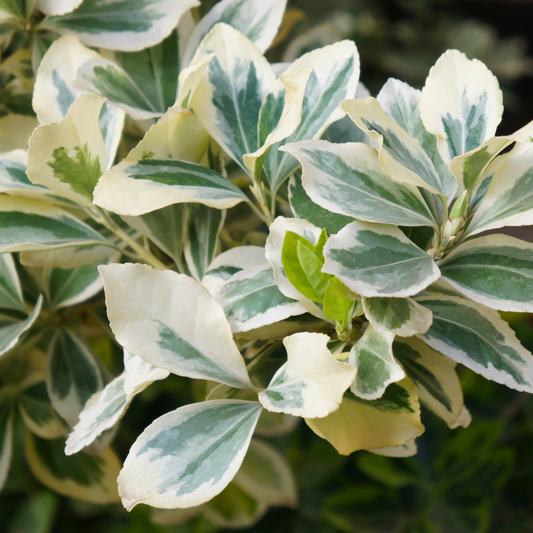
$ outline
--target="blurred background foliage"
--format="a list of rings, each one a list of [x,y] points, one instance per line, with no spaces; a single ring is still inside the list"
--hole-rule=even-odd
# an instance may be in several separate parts
[[[422,411],[427,432],[417,440],[419,454],[409,459],[396,459],[360,452],[344,458],[301,423],[292,434],[268,440],[287,455],[296,475],[301,500],[297,509],[273,508],[250,530],[256,533],[493,533],[533,533],[533,397],[512,391],[461,368],[460,373],[466,404],[474,417],[470,428],[451,430],[427,410]],[[289,0],[289,9],[278,39],[267,55],[271,61],[289,61],[307,51],[346,38],[353,39],[359,48],[362,64],[362,80],[375,96],[388,77],[397,77],[421,89],[429,69],[444,50],[454,47],[485,62],[498,78],[504,92],[505,115],[498,134],[510,133],[533,119],[533,44],[532,40],[533,1],[521,0]],[[220,530],[200,517],[185,525],[170,526],[158,525],[147,506],[140,506],[128,514],[121,506],[98,506],[60,497],[47,490],[31,475],[25,462],[23,424],[19,419],[12,469],[0,500],[0,532],[5,533],[213,533]],[[164,413],[193,400],[188,380],[174,376],[155,384],[140,395],[123,420],[114,447],[123,459],[132,443],[145,426]],[[533,319],[532,315],[505,314],[524,346],[533,352]],[[115,375],[120,372],[121,351],[112,343],[95,338],[92,347]],[[220,512],[228,516],[251,503],[236,494],[219,503]],[[9,110],[31,115],[31,103],[14,99],[16,109],[9,109],[9,92],[4,84],[2,104]],[[202,11],[207,11],[216,1],[203,1]],[[4,62],[2,77],[14,74]]]

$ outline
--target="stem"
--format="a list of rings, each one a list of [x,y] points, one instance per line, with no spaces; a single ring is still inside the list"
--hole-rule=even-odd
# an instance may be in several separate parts
[[[137,253],[138,257],[158,270],[165,270],[166,266],[149,251],[132,238],[114,222],[105,210],[98,208],[98,211],[88,210],[88,211],[92,218],[106,227],[126,243],[131,248]]]

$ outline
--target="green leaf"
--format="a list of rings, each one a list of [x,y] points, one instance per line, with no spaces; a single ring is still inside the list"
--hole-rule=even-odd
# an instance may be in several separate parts
[[[68,427],[55,411],[48,396],[45,380],[41,380],[29,385],[23,389],[17,399],[20,412],[27,428],[34,434],[45,439],[54,439],[65,436],[68,431]]]
[[[340,323],[347,323],[351,318],[348,314],[352,308],[352,301],[342,293],[342,282],[336,278],[332,277],[328,283],[324,297],[324,307],[323,305],[324,314],[330,319]]]
[[[372,148],[361,143],[332,144],[325,141],[308,141],[287,145],[282,149],[296,156],[303,166],[302,185],[311,199],[325,209],[343,215],[366,221],[409,226],[435,226],[436,222],[420,193],[415,187],[398,183],[384,173],[379,162],[377,152]]]
[[[502,320],[497,312],[479,304],[463,298],[452,296],[435,296],[418,297],[416,301],[433,312],[433,323],[429,331],[420,337],[430,346],[455,361],[464,365],[488,379],[517,390],[526,391],[533,391],[533,357],[519,342],[508,324]]]
[[[366,400],[374,400],[380,398],[389,384],[405,379],[405,373],[401,367],[394,358],[392,350],[392,343],[394,339],[394,334],[387,331],[378,332],[370,323],[362,337],[353,347],[349,356],[349,363],[357,369],[357,374],[350,389],[356,396]]]
[[[0,490],[3,488],[9,472],[11,462],[13,443],[13,412],[10,401],[0,404]]]
[[[339,362],[333,357],[326,344],[330,341],[329,336],[317,333],[297,333],[284,339],[283,343],[287,350],[287,362],[276,373],[265,391],[259,393],[259,400],[267,410],[310,418],[323,418],[338,408],[342,401],[343,395],[355,378],[356,370],[353,366]]]
[[[290,256],[284,260],[283,252],[286,234],[290,232],[299,236],[297,240],[301,238],[303,245],[313,250],[319,241],[322,232],[319,228],[304,220],[291,218],[277,217],[270,227],[270,234],[266,242],[265,253],[267,259],[273,266],[274,278],[281,292],[286,296],[302,303],[310,313],[321,318],[325,318],[321,308],[314,301],[303,294],[288,278],[284,265],[287,260],[296,270],[293,280],[297,283],[304,283],[307,277],[299,265],[295,241],[287,250]]]
[[[341,406],[325,418],[306,419],[306,423],[316,434],[330,442],[340,454],[347,455],[361,449],[370,449],[401,446],[424,433],[424,427],[420,421],[420,408],[413,384],[408,378],[400,382],[389,385],[380,399],[369,401],[359,398],[350,391],[345,393]]]
[[[506,235],[491,235],[471,240],[462,244],[451,252],[439,265],[444,279],[459,291],[475,301],[491,308],[504,311],[525,312],[533,312],[533,244],[522,241]]]
[[[279,289],[274,279],[272,267],[265,257],[265,253],[263,248],[252,246],[234,248],[218,256],[208,269],[202,283],[223,308],[233,333],[241,333],[277,323],[295,315],[303,314],[306,310],[304,306],[295,300],[284,295]]]
[[[221,22],[233,27],[255,44],[261,52],[265,52],[275,38],[285,10],[286,0],[267,0],[259,4],[253,0],[222,0],[215,5],[200,21],[196,26],[188,39],[186,48],[183,54],[183,66],[187,67],[203,39],[217,23]]]
[[[367,318],[377,331],[389,331],[401,337],[409,337],[418,333],[425,333],[431,325],[432,321],[432,317],[431,312],[410,298],[363,298],[363,307]]]
[[[73,34],[88,46],[127,51],[141,50],[156,44],[169,35],[177,25],[180,18],[187,10],[198,5],[197,0],[83,0],[80,6],[69,13],[58,16],[47,17],[38,27],[53,30],[61,34]]]
[[[219,209],[228,208],[248,199],[245,194],[228,179],[214,171],[199,165],[185,161],[145,159],[137,161],[123,161],[104,174],[94,191],[94,204],[121,215],[137,216],[175,203],[196,202]]]
[[[28,318],[22,320],[0,315],[0,356],[4,354],[16,346],[23,334],[28,330],[29,330],[39,315],[42,303],[42,296],[39,296],[34,308]]]
[[[439,59],[430,72],[423,90],[420,105],[421,116],[427,130],[437,135],[440,152],[446,162],[450,162],[453,158],[478,147],[486,140],[493,137],[503,112],[502,95],[496,78],[483,63],[477,60],[468,60],[464,54],[456,50],[448,50]]]
[[[303,187],[301,179],[293,175],[289,182],[288,188],[290,205],[295,217],[307,220],[314,225],[318,227],[323,228],[331,235],[336,233],[349,223],[353,221],[354,218],[331,212],[325,209],[312,201]]]
[[[51,492],[46,490],[40,490],[30,496],[17,508],[15,513],[10,521],[9,533],[15,533],[19,532],[30,533],[50,533],[56,520],[59,503],[59,498]]]
[[[250,446],[240,469],[234,478],[234,482],[249,494],[264,504],[271,506],[285,506],[293,508],[297,505],[297,490],[294,475],[290,466],[285,458],[273,447],[262,440],[252,439]]]
[[[168,371],[157,368],[145,362],[137,356],[125,351],[124,355],[125,371],[113,380],[102,390],[93,395],[85,405],[79,416],[79,420],[67,440],[65,448],[65,455],[71,455],[77,453],[82,449],[90,444],[105,431],[113,427],[124,414],[134,396],[143,390],[154,381],[164,379],[169,375]]]
[[[191,210],[184,250],[188,268],[197,281],[201,282],[205,272],[215,257],[218,247],[218,236],[223,226],[225,218],[225,211],[212,208],[200,204],[188,208]]]
[[[168,108],[173,106],[177,97],[179,69],[178,36],[176,29],[169,36],[160,43],[152,47],[136,52],[116,52],[111,60],[102,57],[91,59],[79,67],[73,87],[84,92],[89,92],[107,98],[110,103],[122,109],[135,119],[145,119],[159,116],[166,112]]]
[[[419,339],[415,338],[408,339],[399,339],[394,342],[393,349],[394,355],[402,365],[407,375],[414,383],[416,392],[421,400],[426,405],[449,425],[455,424],[464,407],[462,390],[455,369],[455,362],[435,351]]]
[[[19,278],[12,255],[7,253],[0,255],[0,307],[6,309],[13,309],[25,312],[26,309]]]
[[[158,507],[190,507],[202,504],[221,492],[233,478],[242,463],[261,410],[260,403],[235,400],[215,400],[185,406],[164,415],[148,426],[131,448],[118,480],[123,504],[129,511],[140,502]],[[139,477],[144,477],[146,482],[138,484]]]
[[[265,169],[270,185],[271,192],[275,194],[279,187],[297,168],[300,164],[291,155],[278,149],[285,144],[319,138],[329,125],[344,116],[338,104],[346,98],[353,98],[356,92],[360,71],[359,54],[353,42],[346,40],[309,52],[292,63],[285,72],[301,70],[309,67],[313,69],[306,87],[300,124],[294,133],[279,144],[272,147],[265,161]],[[285,96],[281,92],[277,97],[277,101]]]
[[[419,140],[413,138],[397,123],[385,113],[379,101],[373,98],[360,99],[344,101],[341,105],[343,109],[367,135],[377,143],[380,149],[379,154],[379,160],[385,173],[392,177],[395,181],[421,187],[435,194],[440,194],[450,199],[454,197],[458,182],[450,172],[439,174],[432,160],[420,144]]]
[[[314,246],[307,240],[296,233],[288,230],[285,235],[282,252],[283,267],[286,275],[294,287],[306,297],[318,303],[322,303],[327,285],[330,276],[320,273],[323,263],[314,251]]]
[[[118,341],[129,351],[139,356],[147,362],[181,376],[218,381],[239,388],[252,388],[243,359],[233,339],[232,333],[222,308],[207,290],[190,277],[170,271],[157,271],[146,265],[121,265],[101,266],[100,271],[104,280],[107,308],[111,327]],[[187,294],[187,305],[183,304],[183,296]],[[132,322],[137,324],[136,328],[131,327]]]
[[[101,244],[106,243],[105,239],[91,228],[66,211],[54,206],[33,200],[5,196],[0,198],[0,252],[9,252],[29,250],[41,250],[86,244]]]
[[[108,447],[100,456],[92,456],[84,453],[69,457],[64,454],[64,439],[43,440],[27,432],[25,447],[26,459],[32,473],[44,485],[63,496],[101,505],[116,503],[119,499],[117,491],[116,479],[120,469],[120,462],[115,453]]]
[[[324,250],[326,259],[323,271],[333,275],[342,281],[346,286],[357,294],[369,297],[404,297],[416,294],[440,277],[440,273],[432,258],[414,244],[396,227],[354,221],[338,233],[330,238]]]
[[[0,0],[0,12],[7,13],[23,20],[26,20],[30,15],[35,4],[35,0]]]
[[[82,339],[67,331],[56,332],[50,343],[47,356],[46,384],[49,398],[58,414],[72,427],[77,423],[79,414],[91,396],[103,388],[103,381],[100,368],[96,357]]]

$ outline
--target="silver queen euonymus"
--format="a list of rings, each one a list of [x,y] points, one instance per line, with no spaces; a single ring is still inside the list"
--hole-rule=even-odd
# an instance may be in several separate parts
[[[359,82],[359,56],[354,42],[342,41],[307,53],[291,64],[269,64],[263,54],[278,33],[286,1],[222,0],[195,25],[190,11],[196,1],[42,1],[36,7],[48,15],[40,24],[56,39],[42,58],[35,59],[35,87],[31,97],[39,125],[12,114],[0,121],[18,130],[17,138],[0,141],[0,305],[6,320],[1,324],[0,482],[6,480],[12,449],[13,408],[19,409],[28,428],[27,460],[37,478],[60,493],[98,503],[116,501],[117,492],[128,510],[141,502],[161,509],[192,509],[186,516],[202,513],[215,523],[228,525],[212,502],[226,494],[244,493],[256,503],[252,517],[241,517],[238,526],[257,519],[270,505],[296,505],[294,479],[283,455],[253,435],[280,434],[293,428],[297,416],[344,455],[361,449],[396,457],[416,454],[415,439],[425,430],[420,420],[420,401],[452,427],[469,424],[455,367],[459,362],[486,378],[520,391],[533,392],[533,357],[521,345],[497,311],[533,312],[533,245],[508,236],[483,233],[506,226],[533,225],[533,124],[505,137],[494,136],[504,110],[497,78],[480,62],[452,49],[439,58],[421,91],[390,78],[375,99]],[[122,469],[110,446],[114,428],[135,395],[170,373],[208,382],[199,400],[158,418],[136,439]],[[85,340],[75,307],[84,304],[104,287],[111,333],[124,349],[124,372],[112,380]],[[133,150],[117,163],[125,117],[145,133]],[[65,464],[57,466],[57,446],[65,447]],[[90,452],[82,466],[73,462],[78,453]],[[50,469],[46,460],[54,453],[56,469]],[[7,20],[24,16],[3,11]]]

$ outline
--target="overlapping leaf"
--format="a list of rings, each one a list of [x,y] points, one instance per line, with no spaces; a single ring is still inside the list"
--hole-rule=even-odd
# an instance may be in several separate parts
[[[53,30],[61,34],[74,34],[86,45],[114,50],[133,51],[143,49],[156,44],[169,35],[172,30],[176,27],[181,16],[189,9],[199,4],[198,0],[83,0],[80,6],[68,13],[58,16],[52,16],[45,19],[40,27]]]
[[[366,221],[409,226],[435,226],[435,220],[419,191],[414,187],[396,182],[384,173],[379,162],[377,152],[372,148],[361,143],[332,144],[325,141],[306,141],[287,145],[282,149],[296,156],[303,167],[302,185],[312,201],[332,212]]]
[[[533,357],[519,342],[508,324],[502,320],[497,312],[467,299],[453,296],[435,296],[417,297],[418,302],[433,312],[433,324],[421,338],[433,348],[491,380],[517,390],[526,391],[533,391]]]
[[[340,408],[324,418],[306,419],[307,424],[316,434],[330,442],[340,454],[347,455],[358,450],[400,446],[421,435],[425,428],[420,422],[420,409],[413,383],[407,378],[401,382],[389,385],[382,398],[372,401],[363,400],[347,390]]]
[[[215,400],[185,406],[160,417],[143,432],[131,448],[118,480],[123,504],[129,510],[139,503],[165,508],[185,508],[200,505],[221,492],[234,477],[244,458],[261,409],[260,403],[235,400]]]
[[[336,276],[348,287],[357,294],[369,297],[404,297],[416,294],[440,277],[440,272],[431,257],[415,245],[396,227],[360,222],[353,222],[328,240],[324,250],[326,260],[323,271]]]
[[[275,374],[266,390],[259,393],[259,399],[265,408],[271,411],[284,413],[309,418],[323,418],[338,408],[342,401],[343,395],[355,378],[356,370],[353,366],[336,361],[327,346],[330,339],[327,335],[315,333],[298,333],[285,338],[283,342],[287,350],[287,362]]]
[[[233,340],[231,330],[221,307],[205,288],[189,277],[170,271],[159,272],[146,265],[127,265],[100,266],[105,286],[108,315],[112,329],[118,341],[129,351],[138,355],[147,362],[176,374],[189,377],[214,380],[238,388],[252,388],[243,360]]]
[[[306,309],[302,304],[292,298],[285,296],[280,290],[275,282],[272,267],[265,257],[265,252],[263,248],[252,246],[234,248],[218,256],[208,269],[202,283],[222,306],[233,332],[237,333],[259,328],[282,321],[289,317],[305,313]]]

